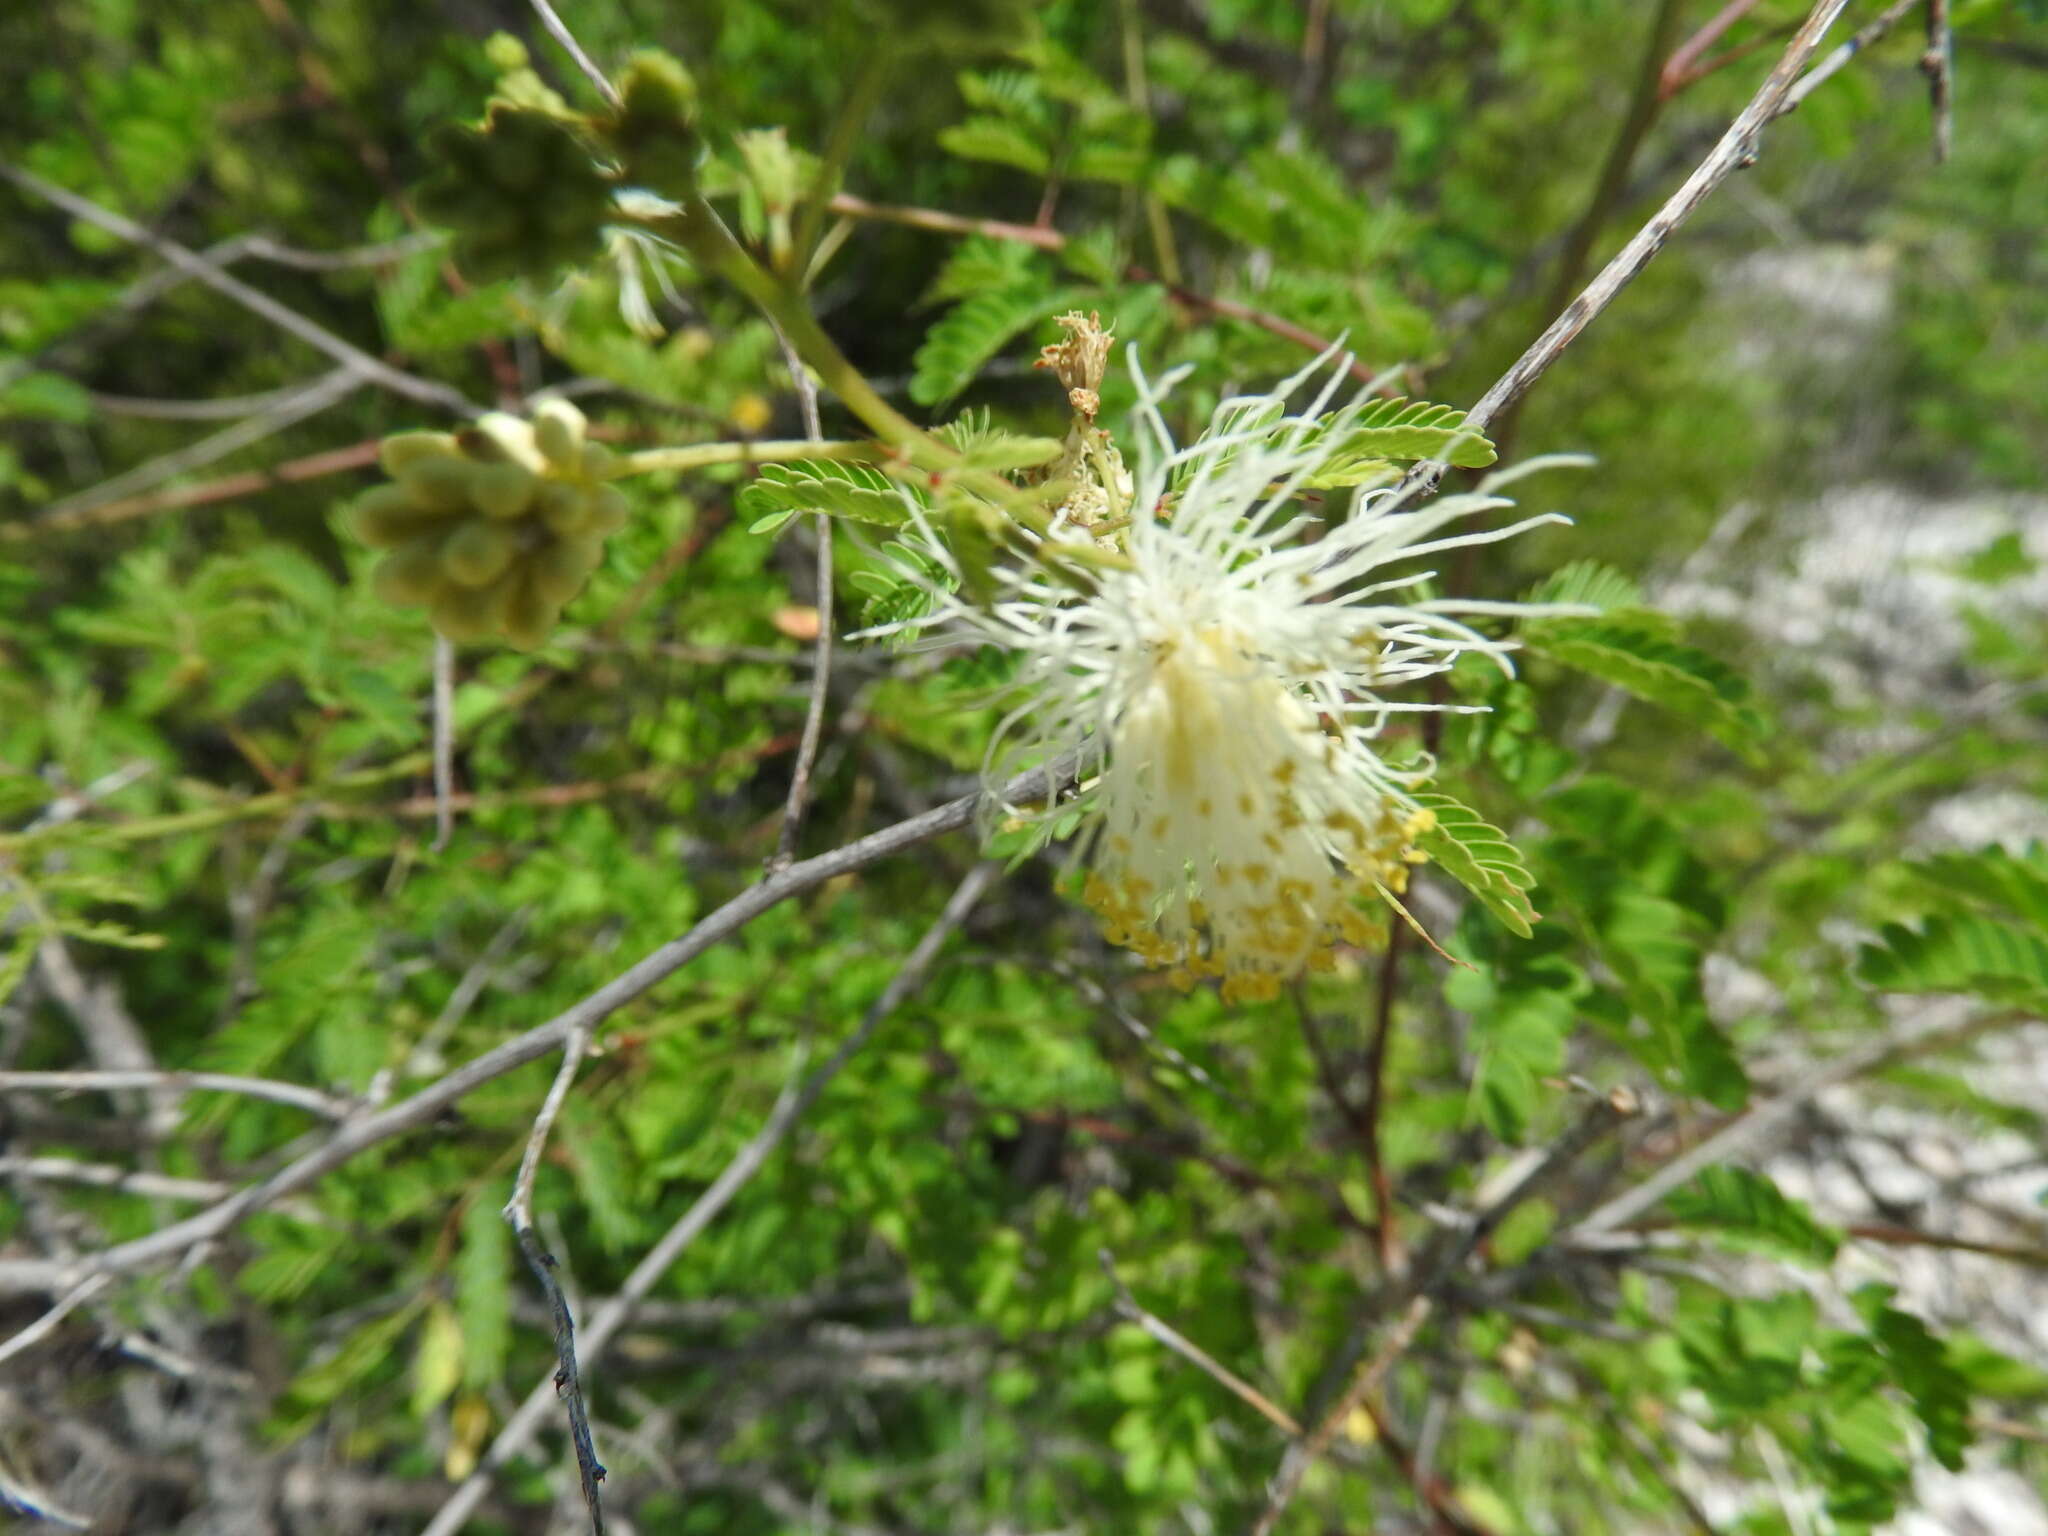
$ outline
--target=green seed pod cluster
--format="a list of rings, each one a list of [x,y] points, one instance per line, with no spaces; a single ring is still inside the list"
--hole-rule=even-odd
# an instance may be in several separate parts
[[[613,187],[570,121],[551,112],[494,101],[481,131],[449,125],[433,133],[428,146],[437,168],[417,193],[423,216],[454,231],[457,262],[472,276],[485,281],[528,273],[544,275],[595,258],[601,250],[601,228],[611,215]]]
[[[686,69],[670,55],[654,50],[636,52],[620,84],[621,107],[601,128],[619,160],[628,181],[665,195],[680,196],[695,184],[700,145],[695,127],[696,89]]]
[[[603,482],[611,454],[600,445],[586,442],[584,416],[566,401],[547,401],[530,421],[494,412],[457,434],[410,431],[383,441],[380,461],[393,480],[364,494],[349,511],[350,526],[366,545],[390,551],[375,569],[377,595],[399,606],[425,605],[437,630],[456,641],[497,633],[524,649],[541,643],[602,558],[603,541],[626,520],[627,504],[619,489]]]

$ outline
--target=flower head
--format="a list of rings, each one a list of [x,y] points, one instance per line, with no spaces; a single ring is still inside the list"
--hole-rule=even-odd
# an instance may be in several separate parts
[[[1487,488],[1408,509],[1394,490],[1361,491],[1349,518],[1326,524],[1300,498],[1338,460],[1365,400],[1324,415],[1343,373],[1340,366],[1298,414],[1287,403],[1312,375],[1296,375],[1270,395],[1225,401],[1197,442],[1176,448],[1158,407],[1172,376],[1154,387],[1133,364],[1139,387],[1139,465],[1121,536],[1125,562],[1102,569],[1086,593],[1028,557],[997,570],[995,598],[984,607],[945,593],[923,626],[935,637],[992,642],[1018,654],[1014,705],[989,748],[990,783],[1079,745],[1093,775],[1082,847],[1091,862],[1083,893],[1113,939],[1183,981],[1216,976],[1229,997],[1269,996],[1304,967],[1327,964],[1337,946],[1382,940],[1386,897],[1397,899],[1431,818],[1412,795],[1431,769],[1419,748],[1392,763],[1379,747],[1396,714],[1456,707],[1396,696],[1476,650],[1507,668],[1506,647],[1469,627],[1467,616],[1524,611],[1518,605],[1421,597],[1416,591],[1433,573],[1413,562],[1450,548],[1493,541],[1558,517],[1535,517],[1505,528],[1445,533],[1454,521],[1509,504]],[[932,539],[926,552],[944,565],[952,559]]]

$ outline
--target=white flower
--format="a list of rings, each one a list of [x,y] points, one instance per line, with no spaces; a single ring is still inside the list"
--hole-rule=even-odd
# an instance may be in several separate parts
[[[1509,504],[1487,487],[1404,511],[1390,490],[1361,492],[1350,518],[1327,526],[1296,498],[1343,443],[1365,399],[1322,418],[1342,376],[1342,362],[1304,412],[1290,415],[1286,402],[1314,370],[1286,381],[1271,395],[1225,401],[1198,442],[1176,449],[1158,408],[1173,375],[1154,388],[1132,362],[1140,393],[1140,461],[1123,541],[1129,568],[1105,568],[1086,594],[1033,559],[999,567],[989,605],[935,592],[936,612],[914,624],[936,642],[989,642],[1019,654],[1015,706],[1000,726],[985,766],[991,786],[1077,745],[1095,778],[1080,848],[1091,860],[1084,893],[1110,938],[1185,982],[1219,976],[1226,997],[1269,996],[1304,967],[1327,963],[1337,945],[1382,942],[1384,905],[1357,897],[1398,897],[1431,817],[1412,797],[1431,769],[1419,750],[1395,767],[1374,746],[1393,714],[1455,707],[1411,697],[1413,686],[1476,650],[1507,666],[1505,647],[1470,628],[1460,616],[1526,612],[1522,605],[1404,597],[1432,574],[1416,558],[1501,538],[1560,517],[1534,517],[1509,527],[1442,535],[1453,521]],[[958,575],[952,559],[919,516],[926,554]]]

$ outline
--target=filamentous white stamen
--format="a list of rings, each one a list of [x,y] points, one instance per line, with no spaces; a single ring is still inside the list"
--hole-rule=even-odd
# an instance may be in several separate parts
[[[1111,938],[1183,981],[1219,977],[1226,997],[1269,997],[1303,968],[1327,964],[1338,946],[1383,942],[1385,901],[1400,894],[1432,817],[1413,797],[1432,769],[1425,756],[1390,766],[1374,747],[1390,715],[1462,707],[1388,697],[1478,652],[1509,671],[1508,649],[1456,617],[1530,614],[1528,604],[1443,599],[1392,601],[1428,574],[1387,573],[1399,561],[1497,540],[1561,518],[1553,514],[1462,534],[1443,534],[1456,520],[1507,505],[1491,484],[1407,510],[1392,490],[1362,491],[1348,520],[1327,527],[1299,505],[1297,492],[1340,451],[1366,399],[1322,416],[1342,377],[1341,359],[1305,410],[1290,415],[1286,401],[1314,375],[1307,369],[1267,395],[1224,401],[1200,440],[1176,449],[1158,405],[1176,376],[1152,384],[1133,361],[1141,436],[1123,568],[1103,569],[1085,594],[1029,558],[998,566],[987,605],[935,589],[933,614],[907,624],[935,642],[993,643],[1018,655],[1014,706],[1000,723],[984,766],[991,785],[1080,744],[1094,773],[1080,848],[1091,864],[1083,892]],[[957,576],[956,565],[921,514],[912,513],[923,553]],[[1044,817],[1053,809],[1007,806],[1011,816]]]

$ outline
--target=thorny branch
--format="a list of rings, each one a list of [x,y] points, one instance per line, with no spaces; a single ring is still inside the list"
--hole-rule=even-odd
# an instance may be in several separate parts
[[[1926,28],[1927,46],[1920,65],[1928,77],[1933,126],[1933,152],[1937,164],[1946,162],[1952,151],[1953,113],[1954,43],[1950,20],[1950,0],[1927,0]]]

